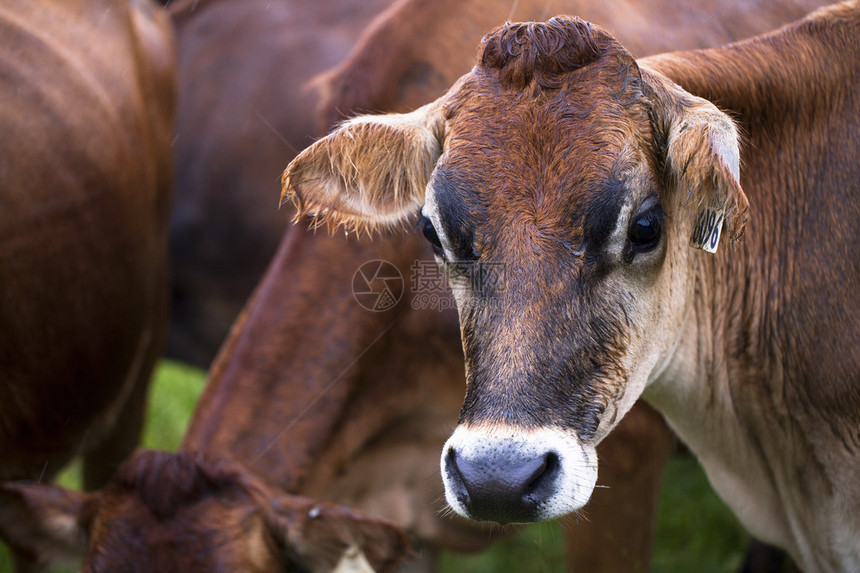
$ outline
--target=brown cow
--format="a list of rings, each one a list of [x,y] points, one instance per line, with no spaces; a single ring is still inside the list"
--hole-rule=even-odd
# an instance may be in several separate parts
[[[437,472],[436,451],[456,420],[462,396],[462,352],[454,313],[412,309],[407,298],[391,312],[371,314],[354,302],[350,286],[356,269],[365,261],[381,258],[396,263],[405,276],[416,259],[430,259],[430,249],[411,237],[396,245],[348,241],[290,230],[257,295],[215,367],[197,415],[210,421],[210,434],[194,433],[193,446],[204,449],[216,444],[247,453],[244,458],[267,475],[278,476],[281,487],[315,496],[333,496],[395,520],[418,534],[425,543],[463,549],[482,547],[490,540],[482,529],[465,530],[431,514],[440,495],[429,476]],[[378,85],[406,87],[383,101],[353,89],[349,97],[329,98],[329,107],[340,110],[413,106],[433,98],[469,67],[479,36],[507,17],[540,17],[563,6],[574,11],[596,10],[587,3],[514,3],[472,2],[452,7],[446,2],[399,2],[372,27],[359,49],[331,80],[338,83],[379,70],[386,74]],[[571,551],[571,562],[591,570],[643,567],[649,559],[652,535],[647,527],[636,527],[636,535],[628,535],[631,523],[643,524],[652,521],[660,472],[670,444],[652,412],[640,410],[637,420],[625,419],[630,439],[615,435],[617,463],[600,480],[607,488],[603,508],[616,498],[633,499],[637,503],[615,502],[612,512],[590,513],[592,541],[583,541],[583,527],[573,528],[582,550]],[[627,28],[627,38],[648,53],[671,41],[676,48],[708,45],[774,26],[806,11],[792,2],[775,15],[770,8],[751,2],[740,26],[728,27],[724,24],[737,19],[731,8],[721,6],[718,17],[706,17],[689,4],[674,13],[699,22],[696,31],[667,24],[658,35],[623,21],[628,12],[607,14],[610,23]],[[294,141],[284,129],[295,108],[283,104],[277,120],[269,107],[244,126],[260,129],[253,153],[234,154],[245,162],[219,171],[216,182],[199,185],[203,193],[224,192],[220,182],[265,179],[267,168],[254,157],[277,157],[288,152],[262,119]],[[232,133],[214,132],[195,147],[195,131],[180,127],[180,140],[196,153],[199,173],[226,160],[211,151],[249,145],[245,138],[235,142]],[[183,21],[176,10],[181,45],[201,13],[196,11]],[[224,92],[225,103],[243,110],[254,100]],[[204,104],[192,109],[211,130],[219,128]],[[416,52],[412,45],[416,37],[445,50]],[[282,440],[272,440],[285,419],[293,424]],[[416,462],[405,468],[397,461],[406,451]],[[207,223],[206,208],[187,203],[199,211],[198,223]],[[204,241],[218,257],[217,235]],[[239,77],[233,83],[251,88],[259,83]],[[404,436],[404,442],[394,445],[379,436]],[[218,286],[218,282],[200,274],[200,285]],[[609,530],[602,522],[606,516],[622,530]],[[431,73],[415,75],[392,63]],[[199,330],[219,333],[210,321]],[[273,50],[258,57],[278,57]],[[212,233],[225,226],[211,224]],[[402,55],[393,63],[388,54]]]
[[[171,177],[170,149],[174,91],[172,34],[166,16],[146,2],[115,0],[8,0],[0,9],[0,224],[0,481],[19,479],[51,479],[74,455],[84,455],[84,481],[89,488],[103,483],[136,446],[142,422],[146,388],[163,341],[167,309],[166,246]],[[23,568],[27,557],[19,555]]]
[[[769,30],[796,18],[821,5],[821,1],[779,3],[762,2],[710,5],[706,3],[651,2],[635,7],[638,18],[630,18],[630,12],[612,4],[587,1],[520,1],[513,4],[480,0],[441,0],[434,2],[411,0],[398,3],[374,22],[348,58],[321,81],[325,97],[320,106],[322,125],[330,125],[351,111],[364,110],[392,111],[413,109],[438,96],[472,65],[474,44],[481,33],[503,18],[539,19],[558,11],[571,11],[607,25],[637,53],[646,54],[661,50],[710,46]],[[662,423],[649,408],[640,405],[628,415],[610,439],[601,443],[601,488],[594,493],[594,506],[603,510],[588,512],[586,520],[564,520],[563,525],[568,547],[568,567],[572,570],[617,570],[645,567],[649,560],[654,533],[649,524],[653,522],[661,471],[673,444]],[[349,282],[348,274],[363,261],[382,256],[374,248],[338,241],[341,247],[323,245],[320,237],[313,238],[321,246],[316,254],[309,245],[302,248],[302,260],[337,257],[357,261],[341,273],[340,282]],[[411,240],[398,246],[404,264],[428,258],[428,248],[416,248]],[[446,347],[445,362],[459,361],[460,347]],[[387,356],[403,351],[396,334],[390,337],[395,347],[380,353]],[[428,363],[441,357],[441,347],[425,351]],[[355,496],[339,488],[340,499],[355,502]],[[275,344],[272,332],[263,337]],[[270,274],[279,273],[280,264],[270,270]],[[311,483],[326,483],[315,476]],[[289,341],[279,341],[279,345],[290,346]],[[401,266],[406,276],[410,267]],[[325,490],[314,488],[316,495]],[[288,282],[285,274],[279,282]],[[375,344],[387,343],[385,338]]]
[[[243,465],[222,454],[185,451],[175,453],[141,450],[125,463],[105,488],[90,494],[47,485],[16,483],[0,484],[0,531],[18,550],[38,557],[39,564],[57,564],[85,556],[81,573],[115,572],[152,573],[179,571],[186,573],[208,573],[214,571],[259,572],[351,572],[390,571],[409,551],[404,533],[391,525],[359,515],[349,509],[281,493]]]
[[[775,33],[720,49],[674,54],[637,62],[609,33],[576,18],[506,26],[485,38],[479,64],[444,96],[410,114],[355,118],[301,154],[284,173],[284,193],[319,222],[369,230],[399,224],[422,212],[419,224],[455,286],[466,360],[467,391],[458,426],[442,452],[446,500],[458,514],[503,522],[547,519],[578,509],[589,499],[597,474],[595,448],[644,391],[698,456],[715,487],[754,535],[785,548],[804,569],[815,571],[860,569],[860,497],[857,486],[860,416],[858,305],[850,299],[860,284],[860,273],[850,249],[857,241],[860,128],[860,5],[856,0],[836,5]],[[711,103],[692,94],[709,97],[732,114],[745,134],[743,183],[752,201],[748,239],[732,250],[747,218],[747,197],[740,185],[739,136],[733,120]],[[488,265],[502,266],[504,281],[478,282]],[[715,251],[723,225],[730,242],[713,256],[689,247]]]
[[[285,164],[319,135],[316,118],[317,95],[304,85],[317,74],[337,64],[346,55],[366,23],[392,0],[331,1],[305,0],[181,0],[169,6],[177,33],[179,97],[176,126],[176,194],[170,226],[172,313],[167,352],[171,356],[207,369],[231,326],[274,254],[285,228],[284,217],[273,206],[271,190]]]
[[[171,7],[179,43],[180,95],[177,128],[177,195],[172,223],[173,287],[174,302],[169,354],[206,366],[263,268],[283,230],[283,216],[272,210],[269,182],[276,179],[284,164],[316,134],[314,92],[298,89],[304,79],[334,64],[352,42],[361,24],[383,2],[356,4],[348,12],[338,2],[322,10],[318,2],[235,2],[212,0],[205,2],[178,2]],[[421,386],[401,396],[390,416],[396,418],[417,407],[408,396],[420,396],[422,406],[433,400],[438,421],[421,431],[422,475],[435,472],[435,452],[456,420],[462,389],[462,358],[455,314],[450,310],[442,316],[430,310],[410,320],[423,325],[413,353],[404,353],[397,364],[410,362]],[[351,261],[320,273],[293,259],[303,278],[288,305],[278,308],[319,308],[324,295],[318,285],[326,281],[339,285],[342,304],[332,316],[350,324],[351,344],[333,350],[342,354],[326,364],[315,363],[307,350],[279,357],[266,367],[277,372],[285,358],[312,372],[304,377],[327,385],[330,371],[341,371],[387,324],[391,316],[372,316],[354,302],[349,288],[354,271],[362,262],[382,256],[375,245],[346,245],[320,236],[307,245],[307,260]],[[637,499],[658,487],[662,462],[672,444],[664,438],[650,440],[643,432],[650,417],[659,425],[651,431],[665,436],[666,431],[653,413],[642,411],[637,452],[644,457],[654,452],[653,472],[625,456],[626,463],[603,481],[617,493],[624,483],[631,491],[627,498]],[[325,327],[313,339],[308,329],[315,319],[313,312],[303,312],[272,326],[269,341],[287,337],[286,348],[297,347],[289,337],[303,332],[313,353],[324,347]],[[508,5],[498,2],[485,2],[481,23],[458,41],[459,60],[471,58],[479,36],[511,15]],[[437,519],[421,517],[429,525],[418,528],[426,540],[442,541],[442,546],[463,549],[485,546],[489,539],[480,529],[467,536],[448,525],[442,540]],[[625,541],[626,553],[616,551],[618,540],[595,539],[608,559],[624,558],[647,563],[651,545],[650,531],[633,542]],[[313,451],[286,466],[268,462],[267,474],[276,467],[292,490],[323,494],[325,488],[304,489],[304,471],[317,456]],[[620,505],[628,523],[650,520],[657,500],[651,495],[647,500]],[[376,354],[363,357],[356,369],[368,377],[377,371],[383,381],[399,376],[394,364],[379,368],[369,361]],[[415,519],[383,502],[382,514],[411,524]],[[401,334],[397,327],[376,343],[383,348],[393,348]],[[326,435],[326,424],[336,425],[340,410],[334,409],[322,426],[307,433]],[[416,498],[430,508],[441,494],[432,488]],[[417,240],[411,242],[416,258],[432,259],[427,247]],[[436,336],[445,338],[433,352],[418,341]],[[401,23],[408,1],[384,17]],[[277,265],[288,276],[277,280],[292,288],[294,269]],[[445,381],[446,392],[427,393],[440,379]],[[469,67],[466,62],[444,73],[459,75]],[[469,10],[453,10],[461,22],[468,22]],[[417,501],[399,506],[418,516]],[[517,17],[539,16],[531,4]],[[296,229],[290,232],[301,243],[311,240]],[[574,552],[593,561],[597,550]],[[348,389],[355,378],[352,372],[341,381]],[[309,420],[319,423],[327,418],[316,411]],[[340,500],[354,495],[337,486]],[[301,451],[290,439],[282,446]],[[450,82],[445,78],[437,84],[439,92]],[[303,58],[287,57],[301,48]],[[325,447],[324,438],[309,448]],[[309,297],[305,285],[315,285]],[[373,487],[385,492],[385,482]],[[278,414],[273,411],[272,424],[277,424]],[[403,257],[404,270],[412,263]],[[288,390],[292,380],[281,380]],[[234,426],[223,422],[223,431]],[[374,509],[381,502],[367,502]],[[383,356],[399,351],[380,351]]]

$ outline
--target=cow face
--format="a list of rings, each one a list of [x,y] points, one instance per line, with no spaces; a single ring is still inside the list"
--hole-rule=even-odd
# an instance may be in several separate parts
[[[167,571],[208,572],[228,571],[273,572],[347,570],[358,571],[389,570],[409,552],[404,534],[392,525],[358,515],[341,507],[274,492],[242,466],[196,454],[143,451],[131,459],[101,492],[83,493],[48,485],[7,483],[0,486],[0,535],[8,542],[18,558],[41,566],[83,557],[82,573],[115,571],[146,572]]]
[[[467,517],[505,522],[550,519],[580,508],[589,498],[598,473],[595,447],[667,365],[688,317],[697,253],[688,247],[697,217],[696,243],[715,242],[724,216],[731,238],[739,236],[747,201],[738,184],[738,142],[733,123],[712,105],[685,92],[661,76],[639,69],[632,57],[607,33],[578,19],[556,18],[545,24],[508,25],[485,38],[481,63],[439,100],[408,115],[357,118],[299,156],[284,174],[284,189],[301,210],[330,223],[372,228],[402,221],[421,208],[418,225],[447,271],[458,305],[466,364],[467,389],[458,427],[444,447],[441,461],[447,500],[454,510]],[[701,223],[701,212],[711,217],[709,226]]]

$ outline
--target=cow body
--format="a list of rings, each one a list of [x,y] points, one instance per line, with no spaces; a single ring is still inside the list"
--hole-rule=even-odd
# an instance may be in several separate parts
[[[4,205],[0,218],[0,282],[4,291],[0,305],[0,454],[0,480],[51,478],[75,454],[106,456],[87,467],[88,485],[102,483],[137,444],[146,386],[162,341],[166,320],[166,228],[170,197],[170,134],[173,105],[172,38],[166,18],[144,3],[30,1],[5,3],[0,13],[4,57],[0,60],[3,138],[0,142],[0,191]]]
[[[146,390],[165,335],[167,306],[166,247],[171,181],[170,149],[174,91],[172,34],[166,17],[148,4],[122,1],[6,1],[0,9],[0,179],[0,376],[0,480],[50,480],[77,454],[84,457],[84,483],[88,488],[101,485],[136,446],[143,420]],[[21,571],[36,565],[27,551],[14,554]]]
[[[443,450],[441,465],[449,505],[464,516],[505,522],[544,519],[578,509],[589,499],[596,476],[595,448],[642,394],[656,405],[701,460],[713,484],[754,535],[785,548],[805,570],[855,570],[858,566],[858,411],[856,306],[849,299],[860,276],[852,255],[858,171],[858,3],[848,2],[819,12],[779,32],[720,49],[660,56],[637,63],[611,35],[577,19],[506,26],[485,38],[480,63],[443,97],[410,114],[355,118],[302,154],[284,173],[285,195],[320,222],[369,230],[398,224],[423,211],[419,225],[455,284],[466,360],[467,390],[458,426]],[[505,268],[505,284],[478,285],[472,269],[484,263]],[[715,256],[690,248],[691,236],[716,243],[721,228],[724,236]],[[730,117],[700,96],[728,111],[748,139],[739,162],[738,131]],[[748,215],[746,240],[738,242]]]

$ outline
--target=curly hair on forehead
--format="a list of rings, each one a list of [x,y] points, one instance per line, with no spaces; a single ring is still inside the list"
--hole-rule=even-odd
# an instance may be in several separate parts
[[[502,84],[522,91],[534,80],[543,88],[553,89],[560,88],[564,74],[579,69],[607,55],[621,56],[633,62],[632,58],[614,37],[602,28],[576,17],[559,16],[543,22],[508,23],[498,28],[483,38],[480,65],[484,69],[500,69],[499,77]]]

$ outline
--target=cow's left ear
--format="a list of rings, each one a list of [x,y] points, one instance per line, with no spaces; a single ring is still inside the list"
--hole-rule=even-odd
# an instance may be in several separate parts
[[[665,145],[665,160],[670,182],[679,192],[677,203],[679,210],[693,221],[690,245],[711,252],[715,251],[723,229],[733,243],[741,238],[747,220],[748,200],[740,185],[740,172],[739,133],[732,119],[709,101],[692,95],[661,75],[651,72],[648,83],[655,87],[655,108],[657,128],[662,131]]]
[[[404,531],[393,524],[361,514],[347,507],[289,495],[282,495],[270,500],[275,534],[291,561],[313,572],[329,572],[380,573],[393,572],[402,561],[412,553],[410,544]]]
[[[94,495],[51,485],[10,482],[0,485],[0,538],[7,543],[17,557],[36,566],[42,566],[66,564],[80,558],[87,551],[87,535],[86,526],[90,513],[89,508]]]
[[[412,216],[423,203],[426,185],[441,153],[444,126],[441,98],[410,113],[360,116],[346,122],[326,137],[321,139],[302,152],[292,161],[283,174],[281,202],[291,201],[297,207],[297,218],[308,214],[316,225],[344,226],[348,229],[371,230],[393,226]]]

